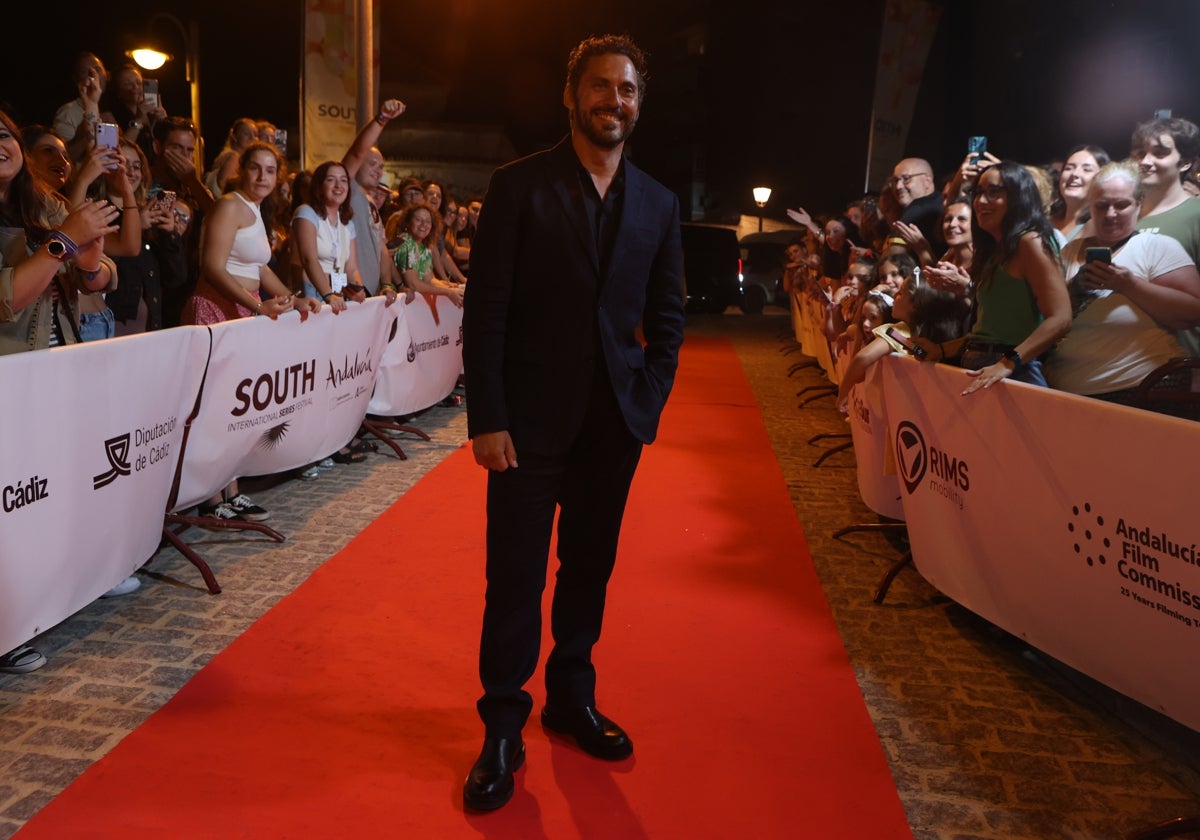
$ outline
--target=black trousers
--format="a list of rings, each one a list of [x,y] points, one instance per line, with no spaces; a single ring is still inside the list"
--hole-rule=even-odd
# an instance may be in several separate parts
[[[620,527],[632,478],[643,446],[628,430],[605,375],[595,376],[588,413],[579,433],[567,453],[551,456],[517,450],[518,468],[489,474],[487,497],[487,587],[480,652],[480,675],[484,693],[476,705],[489,737],[517,738],[532,710],[532,697],[523,689],[538,664],[542,626],[541,598],[546,581],[551,532],[556,507],[559,511],[557,555],[559,560],[551,612],[551,627],[554,645],[545,668],[547,702],[561,706],[594,705],[596,676],[590,654],[600,635],[608,583],[614,566]]]

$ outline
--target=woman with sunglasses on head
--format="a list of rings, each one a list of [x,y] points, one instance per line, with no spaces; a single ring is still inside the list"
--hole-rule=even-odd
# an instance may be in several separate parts
[[[1020,164],[1005,161],[983,170],[973,191],[972,241],[975,249],[971,272],[976,304],[976,320],[964,340],[940,343],[917,338],[930,362],[956,358],[973,379],[962,393],[968,394],[1009,378],[1045,387],[1040,357],[1070,330],[1071,310],[1053,226],[1043,213],[1041,196],[1031,175]]]

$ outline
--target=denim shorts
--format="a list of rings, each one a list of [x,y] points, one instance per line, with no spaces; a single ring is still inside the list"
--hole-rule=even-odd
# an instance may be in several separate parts
[[[115,337],[115,318],[111,309],[107,308],[97,313],[80,313],[80,338],[85,342],[107,339]]]

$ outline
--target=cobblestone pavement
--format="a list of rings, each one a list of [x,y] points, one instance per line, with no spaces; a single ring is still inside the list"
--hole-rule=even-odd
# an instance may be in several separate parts
[[[831,533],[849,523],[878,521],[858,500],[851,451],[835,454],[819,469],[811,464],[831,442],[809,445],[812,435],[847,431],[828,397],[797,409],[796,390],[823,381],[810,369],[788,378],[788,367],[800,357],[785,353],[788,319],[778,312],[758,317],[726,315],[690,319],[689,334],[724,335],[734,342],[758,401],[819,575],[889,761],[914,835],[921,840],[1054,840],[1058,838],[1105,840],[1174,816],[1200,814],[1200,737],[1047,658],[941,596],[910,569],[901,573],[882,607],[870,602],[879,577],[904,548],[874,533],[833,540]],[[282,545],[256,537],[190,530],[185,536],[210,562],[225,591],[211,597],[193,567],[172,549],[163,549],[139,575],[144,586],[131,596],[97,601],[36,640],[51,662],[39,672],[22,676],[0,675],[0,840],[5,838],[174,694],[193,674],[465,440],[465,411],[438,407],[416,421],[434,440],[402,442],[410,460],[398,461],[384,446],[363,465],[342,465],[313,482],[269,479],[245,482],[255,499],[273,512],[272,524],[288,537]]]

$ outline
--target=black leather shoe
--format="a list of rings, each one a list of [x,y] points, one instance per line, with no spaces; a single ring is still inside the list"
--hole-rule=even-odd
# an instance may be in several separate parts
[[[589,706],[561,709],[548,705],[543,708],[541,719],[544,727],[550,731],[572,737],[582,750],[595,757],[613,761],[625,759],[633,753],[633,746],[629,737],[619,725],[598,712],[595,707]]]
[[[525,747],[522,740],[487,737],[484,742],[480,756],[472,768],[464,784],[463,799],[465,808],[476,811],[491,811],[499,808],[508,802],[514,794],[514,772],[523,765],[525,758]]]

